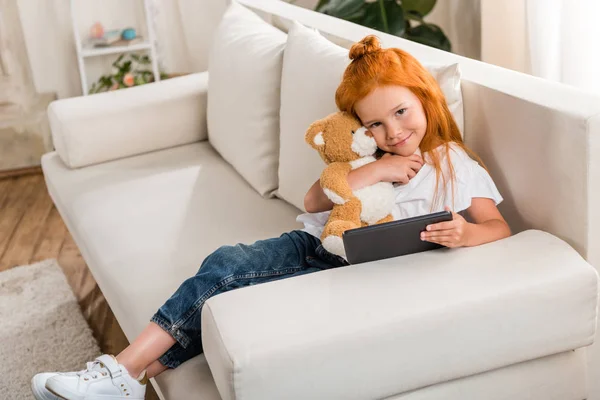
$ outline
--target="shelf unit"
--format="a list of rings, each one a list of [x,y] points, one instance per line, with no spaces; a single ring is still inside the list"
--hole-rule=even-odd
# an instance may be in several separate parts
[[[78,28],[75,9],[77,0],[70,0],[70,4],[71,18],[75,43],[83,95],[88,95],[87,75],[85,69],[85,59],[91,57],[103,56],[113,54],[118,54],[141,51],[148,51],[150,54],[152,69],[155,83],[160,80],[160,75],[158,66],[157,53],[155,43],[155,36],[154,27],[150,20],[150,8],[148,0],[143,0],[146,26],[148,34],[147,40],[143,42],[124,46],[91,47],[83,46]]]

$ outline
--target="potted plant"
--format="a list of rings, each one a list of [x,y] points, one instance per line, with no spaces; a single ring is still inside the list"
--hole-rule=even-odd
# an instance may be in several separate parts
[[[370,0],[320,0],[314,10],[333,16],[417,42],[451,52],[451,44],[446,35],[439,26],[424,21],[424,17],[431,12],[437,0]]]
[[[154,75],[150,68],[151,61],[148,55],[140,55],[133,53],[120,55],[112,64],[114,72],[109,75],[103,75],[92,86],[89,91],[90,94],[102,92],[146,84],[154,81]],[[160,75],[161,79],[165,79],[169,76],[161,72]]]

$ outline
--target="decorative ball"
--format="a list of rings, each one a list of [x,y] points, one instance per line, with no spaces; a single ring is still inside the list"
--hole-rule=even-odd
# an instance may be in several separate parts
[[[104,35],[104,29],[103,25],[99,22],[95,22],[90,29],[90,36],[93,38],[102,38]]]
[[[131,40],[135,38],[136,37],[136,33],[135,29],[131,28],[127,28],[122,31],[121,35],[124,40]]]

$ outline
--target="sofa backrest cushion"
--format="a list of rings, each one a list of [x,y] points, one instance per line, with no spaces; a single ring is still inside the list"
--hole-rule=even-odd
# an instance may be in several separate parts
[[[213,146],[244,178],[256,191],[265,196],[271,195],[278,185],[279,129],[280,89],[283,52],[286,42],[286,34],[264,21],[256,14],[238,3],[233,2],[226,12],[217,30],[209,57],[209,76],[207,114],[208,134],[209,140]]]
[[[279,172],[279,187],[276,195],[303,210],[304,197],[308,189],[320,175],[324,165],[317,152],[306,144],[304,140],[305,131],[311,123],[337,110],[334,95],[346,67],[350,62],[347,49],[333,43],[314,30],[295,22],[288,33],[288,39],[283,64],[281,91],[281,109],[280,116],[281,122]],[[448,66],[424,64],[441,86],[450,109],[462,133],[463,117],[463,106],[460,85],[460,71],[456,63]]]

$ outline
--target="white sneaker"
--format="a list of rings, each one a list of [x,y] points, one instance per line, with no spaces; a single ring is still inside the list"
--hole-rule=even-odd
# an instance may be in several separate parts
[[[57,375],[59,373],[41,373],[34,376],[31,381],[31,388],[34,396],[36,400],[61,400],[60,398],[54,395],[48,391],[45,387],[46,382],[49,378]]]
[[[145,395],[147,379],[144,371],[138,379],[131,377],[125,367],[117,362],[116,358],[110,355],[102,355],[93,362],[88,362],[85,370],[73,373],[59,374],[49,378],[46,382],[46,389],[55,395],[68,400],[107,400],[120,399],[143,400]]]

